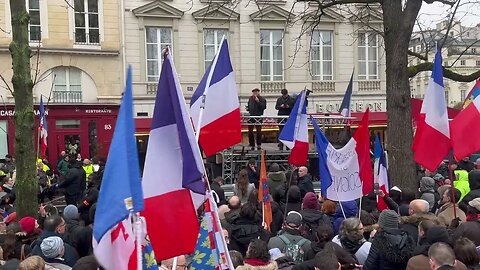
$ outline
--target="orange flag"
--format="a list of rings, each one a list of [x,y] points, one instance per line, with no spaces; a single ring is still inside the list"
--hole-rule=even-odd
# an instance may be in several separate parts
[[[270,225],[272,221],[272,214],[270,198],[268,184],[265,161],[264,156],[264,150],[261,150],[261,154],[260,177],[260,182],[258,196],[258,200],[262,203],[263,215],[262,214],[263,222],[269,231],[270,231]]]

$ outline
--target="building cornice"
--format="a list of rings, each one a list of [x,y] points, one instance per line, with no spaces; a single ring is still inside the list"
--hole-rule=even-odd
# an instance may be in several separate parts
[[[87,55],[110,56],[116,56],[120,55],[120,51],[118,50],[87,49],[69,48],[47,48],[41,47],[39,50],[41,54],[66,54],[83,55]],[[9,50],[8,46],[0,46],[0,52],[9,52]],[[31,48],[32,52],[37,50],[37,48]]]
[[[179,19],[183,16],[184,12],[164,2],[157,0],[136,8],[132,10],[133,14],[138,17],[148,17],[169,18],[175,18]]]
[[[254,21],[291,21],[295,16],[295,15],[284,9],[275,5],[268,5],[268,6],[258,11],[251,14],[250,13],[250,18]]]
[[[226,21],[231,20],[237,21],[239,18],[240,14],[231,9],[228,8],[218,3],[213,3],[199,10],[192,13],[192,16],[197,20],[222,20]]]

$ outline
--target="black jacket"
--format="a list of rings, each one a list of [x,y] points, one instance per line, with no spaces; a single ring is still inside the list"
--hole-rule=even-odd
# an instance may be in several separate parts
[[[375,270],[379,269],[384,270],[388,270],[405,269],[407,265],[408,261],[412,254],[412,250],[415,246],[415,243],[411,237],[405,232],[403,232],[399,229],[389,229],[387,230],[377,232],[374,238],[366,261],[363,266],[363,270]]]
[[[267,233],[259,223],[255,220],[248,219],[243,217],[239,217],[236,221],[231,227],[230,242],[230,249],[239,251],[245,257],[248,246],[253,239],[257,239],[259,238],[267,242],[269,237]]]
[[[90,220],[89,213],[92,205],[96,203],[98,199],[99,192],[97,188],[92,186],[93,187],[88,188],[84,194],[83,199],[79,206],[78,205],[78,210],[80,214],[80,219],[84,221],[86,226],[94,222],[92,221],[94,220]]]
[[[310,241],[314,241],[316,240],[315,233],[318,227],[321,223],[328,225],[331,225],[330,220],[328,216],[324,215],[321,211],[313,209],[304,209],[300,211],[300,212],[303,218],[302,223],[303,221],[304,228],[306,229],[306,233],[305,238],[309,239]]]
[[[32,250],[31,254],[33,255],[37,255],[41,257],[45,260],[47,261],[47,258],[46,258],[41,250],[40,245],[43,240],[43,239],[47,238],[51,236],[58,236],[62,238],[62,236],[54,232],[47,231],[43,231],[39,238],[34,242],[32,244]],[[66,243],[64,243],[64,250],[65,248],[63,259],[64,257],[64,264],[73,267],[78,259],[79,258],[77,253],[75,249],[70,245]]]
[[[227,204],[226,198],[225,197],[225,193],[223,189],[218,183],[214,182],[213,181],[210,185],[211,189],[218,195],[219,201],[217,204],[217,206],[219,206]]]
[[[81,194],[82,178],[85,178],[84,172],[83,168],[79,168],[76,166],[72,166],[74,167],[70,167],[68,171],[64,181],[63,182],[59,184],[59,188],[64,188],[65,190],[65,194],[71,196],[73,196]],[[79,171],[81,170],[82,172]]]
[[[301,198],[303,198],[307,192],[314,192],[313,184],[311,175],[307,174],[307,175],[298,178],[298,187],[300,188],[301,194]]]
[[[290,115],[290,114],[295,103],[295,99],[293,98],[289,95],[286,96],[288,97],[284,97],[282,96],[277,99],[275,109],[278,110],[278,115]],[[282,104],[286,106],[283,109],[281,106]]]
[[[79,257],[82,257],[90,255],[92,251],[92,229],[89,227],[82,226],[79,221],[66,219],[65,221],[66,223],[65,241],[71,244],[73,248],[75,248],[78,253]]]
[[[259,180],[260,176],[258,171],[258,167],[254,172],[248,165],[246,168],[248,175],[249,183],[253,183],[254,184],[256,189],[260,188],[259,187]]]
[[[258,102],[254,100],[253,96],[250,97],[248,101],[247,110],[249,112],[250,116],[262,116],[266,107],[266,99],[259,95],[257,96],[259,100]]]
[[[468,175],[470,191],[462,200],[459,204],[460,209],[467,213],[468,203],[472,200],[478,197],[480,197],[480,170],[472,170]]]
[[[342,266],[347,265],[356,265],[356,259],[349,253],[338,244],[332,242],[328,242],[322,245],[316,242],[311,242],[311,249],[307,250],[305,255],[307,260],[293,267],[292,270],[314,270],[316,265],[315,258],[316,254],[321,251],[325,248],[329,249],[333,249],[335,254],[337,257],[339,262]]]

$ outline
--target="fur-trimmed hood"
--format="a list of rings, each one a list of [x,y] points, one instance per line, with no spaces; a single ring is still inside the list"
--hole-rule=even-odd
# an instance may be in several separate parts
[[[415,214],[411,216],[409,216],[401,217],[400,222],[402,224],[414,224],[416,227],[422,221],[426,220],[430,220],[434,222],[435,224],[439,225],[441,224],[437,217],[435,215],[431,214]]]
[[[237,267],[236,270],[278,270],[278,266],[276,261],[272,261],[268,264],[263,266],[253,266],[248,264],[242,265]]]

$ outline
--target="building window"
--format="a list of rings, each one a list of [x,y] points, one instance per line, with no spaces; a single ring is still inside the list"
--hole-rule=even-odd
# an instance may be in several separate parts
[[[100,43],[99,23],[98,6],[98,0],[74,0],[75,28],[75,43],[80,44],[92,44],[96,45]]]
[[[363,80],[374,79],[378,79],[378,35],[374,33],[359,33],[358,38],[358,64],[359,66],[358,79]]]
[[[473,54],[476,54],[477,50],[476,48],[472,48],[471,50]]]
[[[466,61],[465,60],[461,60],[460,63],[461,66],[465,66],[466,65]]]
[[[449,101],[449,93],[446,89],[444,92],[445,97],[445,101],[448,107]]]
[[[463,102],[465,100],[466,96],[466,90],[462,90],[460,91],[461,97],[461,101]]]
[[[207,70],[216,54],[219,48],[221,42],[224,35],[227,36],[227,30],[221,29],[204,29],[204,58],[205,70]]]
[[[164,27],[146,27],[146,47],[147,57],[146,61],[147,67],[147,81],[158,81],[163,61],[163,55],[162,51],[168,47],[170,47],[171,52],[173,52],[172,45],[172,29]]]
[[[261,81],[283,81],[283,30],[260,30],[260,51]]]
[[[479,67],[480,65],[480,61],[478,60],[476,60],[476,66]]]
[[[39,0],[28,0],[28,12],[30,17],[29,24],[29,41],[32,42],[40,42],[41,40],[41,33],[40,12],[40,5]]]
[[[311,46],[311,64],[313,79],[320,80],[333,80],[333,54],[332,47],[333,49],[332,31],[315,31],[312,33]]]
[[[53,102],[62,103],[82,103],[81,74],[81,70],[77,68],[71,67],[58,67],[54,69],[55,80],[54,81],[54,88],[52,93],[53,97]]]

